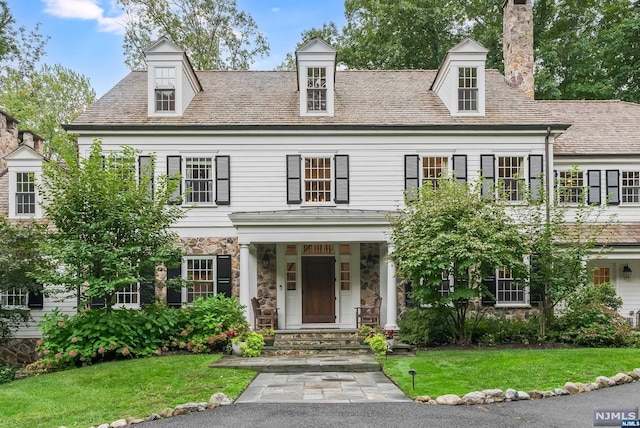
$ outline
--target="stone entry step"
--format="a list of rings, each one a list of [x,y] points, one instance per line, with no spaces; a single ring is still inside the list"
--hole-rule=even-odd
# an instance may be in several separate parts
[[[305,355],[325,354],[346,355],[370,354],[372,352],[368,344],[361,344],[358,340],[355,329],[317,329],[313,330],[280,330],[276,331],[275,341],[273,346],[265,346],[261,355],[268,356]],[[393,350],[393,354],[402,353],[406,353],[411,351],[410,345],[396,343]]]
[[[351,372],[355,373],[366,372],[376,372],[381,371],[381,365],[372,354],[352,355],[326,355],[292,356],[287,356],[246,358],[233,356],[227,356],[210,365],[210,367],[243,369],[250,370],[262,373],[294,373],[323,372]]]

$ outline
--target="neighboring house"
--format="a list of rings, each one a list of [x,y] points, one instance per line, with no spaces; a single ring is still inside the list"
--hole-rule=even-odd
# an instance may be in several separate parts
[[[540,173],[566,170],[576,163],[585,174],[583,184],[591,186],[592,196],[604,204],[610,192],[619,196],[607,202],[622,221],[613,251],[597,267],[596,282],[613,281],[625,303],[623,316],[640,308],[640,245],[640,106],[616,101],[553,102],[533,100],[533,24],[530,0],[505,1],[505,76],[485,67],[487,49],[468,38],[452,48],[438,70],[385,71],[336,70],[336,50],[316,38],[296,52],[297,71],[195,71],[181,48],[163,38],[146,50],[148,71],[132,72],[66,128],[78,136],[81,157],[86,154],[94,138],[102,138],[104,152],[119,151],[124,144],[140,150],[142,165],[155,153],[155,175],[181,173],[181,186],[174,200],[189,210],[176,227],[185,247],[182,269],[167,272],[168,277],[179,275],[194,281],[194,288],[166,294],[168,304],[179,306],[199,296],[221,293],[235,296],[248,308],[252,297],[258,297],[264,309],[278,308],[279,328],[356,328],[355,308],[382,296],[382,325],[396,329],[398,315],[404,307],[404,288],[387,256],[392,250],[387,216],[403,204],[405,191],[435,181],[442,173],[455,172],[457,180],[473,182],[485,176],[487,193],[495,182],[507,186],[506,198],[517,204],[522,200],[522,183],[536,193],[541,187]],[[531,307],[528,290],[515,284],[507,269],[499,269],[492,278],[496,307],[525,310]],[[135,286],[119,297],[120,304],[139,306],[139,292]],[[449,287],[444,278],[443,293]]]

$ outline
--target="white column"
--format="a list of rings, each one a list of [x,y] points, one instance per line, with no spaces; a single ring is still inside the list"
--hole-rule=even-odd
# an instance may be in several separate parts
[[[239,303],[245,307],[244,311],[245,317],[252,326],[252,312],[248,309],[251,307],[250,284],[251,279],[250,270],[251,263],[250,260],[250,251],[249,244],[240,244],[240,280]]]
[[[386,257],[387,267],[387,294],[386,298],[387,302],[386,309],[386,323],[384,327],[387,330],[398,330],[399,328],[397,324],[397,296],[396,273],[395,266],[391,260],[390,256],[394,249],[393,244],[388,244],[387,259]]]

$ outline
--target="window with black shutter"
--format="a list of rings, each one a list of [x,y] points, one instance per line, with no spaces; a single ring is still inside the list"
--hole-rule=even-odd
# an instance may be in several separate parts
[[[167,286],[167,304],[169,307],[178,308],[182,307],[182,289],[178,287]],[[181,278],[181,267],[167,269],[167,280]]]

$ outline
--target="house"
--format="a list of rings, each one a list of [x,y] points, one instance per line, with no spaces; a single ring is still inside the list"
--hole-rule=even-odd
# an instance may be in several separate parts
[[[640,106],[616,101],[537,101],[533,99],[533,28],[531,0],[505,0],[505,75],[485,67],[487,49],[469,38],[450,49],[439,70],[371,71],[337,70],[335,49],[316,38],[296,52],[296,71],[195,71],[181,48],[162,38],[146,50],[148,71],[133,71],[65,129],[77,135],[81,155],[86,155],[94,138],[101,138],[105,152],[119,151],[124,144],[141,150],[141,164],[156,154],[155,175],[181,173],[180,200],[187,212],[175,228],[185,245],[182,269],[167,271],[167,277],[180,275],[194,281],[194,288],[166,292],[168,305],[180,306],[199,296],[221,293],[236,296],[247,308],[256,296],[266,312],[278,308],[278,328],[355,328],[355,307],[372,304],[378,296],[382,297],[381,324],[394,330],[404,305],[404,287],[387,255],[393,252],[387,216],[403,204],[404,191],[435,181],[443,172],[454,171],[458,180],[473,182],[484,176],[488,193],[493,182],[505,183],[508,201],[521,204],[523,182],[535,193],[541,189],[540,175],[577,166],[583,175],[579,186],[590,186],[593,203],[609,204],[608,211],[618,214],[621,224],[611,242],[614,250],[596,264],[595,282],[613,281],[624,302],[623,315],[628,316],[640,309],[640,190]],[[496,307],[526,311],[532,306],[527,288],[514,283],[507,268],[494,273]],[[139,306],[139,291],[135,286],[119,295],[119,305]],[[37,336],[33,326],[20,334]],[[43,312],[53,303],[44,300]]]

